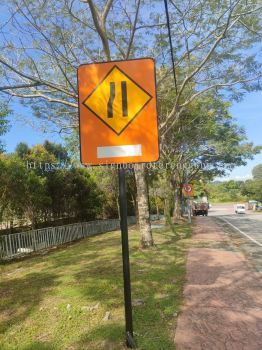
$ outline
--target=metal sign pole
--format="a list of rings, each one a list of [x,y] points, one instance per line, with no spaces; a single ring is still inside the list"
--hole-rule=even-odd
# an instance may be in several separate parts
[[[126,329],[126,341],[127,347],[132,348],[136,348],[135,342],[133,338],[133,331],[132,308],[131,295],[130,272],[129,256],[128,235],[127,210],[126,184],[125,181],[125,169],[121,167],[118,171],[119,179],[119,194],[120,216],[120,220],[122,243],[122,252],[123,266],[124,288],[125,315]]]

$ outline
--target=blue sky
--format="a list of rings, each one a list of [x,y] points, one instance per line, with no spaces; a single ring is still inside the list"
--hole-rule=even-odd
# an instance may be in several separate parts
[[[7,152],[13,152],[18,142],[25,142],[30,146],[42,142],[47,139],[54,142],[63,142],[62,137],[57,133],[51,132],[43,133],[25,122],[28,120],[32,120],[31,111],[18,103],[14,103],[13,107],[14,113],[10,118],[12,126],[10,131],[5,135],[2,138],[6,145]],[[262,144],[262,92],[253,92],[255,93],[246,94],[242,102],[233,104],[231,108],[231,112],[240,126],[244,126],[249,141],[253,142],[256,145]],[[222,179],[236,179],[243,180],[251,177],[252,168],[257,164],[262,163],[262,154],[259,154],[249,161],[246,166],[236,168],[227,176]],[[6,12],[6,3],[0,4],[1,10],[1,20],[4,21],[8,18],[8,14]],[[255,46],[251,51],[255,53],[259,52],[259,47]],[[34,123],[37,127],[39,121],[35,119]]]
[[[13,152],[18,142],[25,142],[30,146],[37,143],[41,143],[47,139],[54,142],[63,142],[62,137],[57,133],[52,132],[44,133],[38,130],[30,125],[26,124],[27,117],[30,111],[17,103],[13,104],[14,113],[10,118],[12,125],[11,129],[7,134],[3,136],[3,140],[5,143],[7,152]],[[239,103],[234,103],[231,108],[231,112],[237,121],[239,125],[244,126],[247,134],[248,140],[253,142],[256,145],[262,144],[262,92],[255,92],[246,95],[243,101]],[[224,180],[231,179],[235,179],[244,180],[251,177],[251,169],[257,164],[262,163],[262,154],[258,154],[253,160],[248,161],[248,165],[235,168],[228,176],[223,178]],[[38,122],[36,119],[34,122],[37,128]]]
[[[244,100],[239,103],[234,103],[230,109],[231,113],[236,119],[239,125],[244,127],[249,141],[253,142],[256,145],[262,145],[262,91],[256,92],[250,93],[245,96]],[[246,166],[236,167],[225,179],[235,179],[244,180],[252,177],[251,171],[254,166],[260,163],[262,164],[262,153],[256,155],[253,160],[249,160]]]
[[[44,133],[40,130],[41,126],[40,121],[33,117],[30,109],[25,107],[18,103],[14,103],[10,106],[13,112],[9,119],[11,127],[8,133],[2,136],[1,138],[5,144],[5,148],[8,153],[14,151],[16,146],[20,142],[26,142],[30,146],[35,145],[33,144],[43,143],[43,141],[47,140],[59,143],[63,143],[63,139],[59,133],[51,131],[55,127],[51,128],[49,132]]]

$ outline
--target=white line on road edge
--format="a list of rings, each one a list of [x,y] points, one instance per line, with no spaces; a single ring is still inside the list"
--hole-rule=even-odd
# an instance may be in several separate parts
[[[260,246],[261,248],[262,246],[262,244],[254,239],[244,232],[242,231],[231,223],[225,219],[221,218],[220,219],[224,221],[228,224],[234,228],[242,234],[252,241],[256,244]]]

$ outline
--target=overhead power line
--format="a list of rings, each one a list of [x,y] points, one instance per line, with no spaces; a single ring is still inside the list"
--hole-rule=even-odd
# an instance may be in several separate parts
[[[174,58],[173,48],[172,41],[171,33],[170,22],[168,6],[167,0],[164,0],[165,7],[166,19],[168,31],[169,42],[171,55],[172,66],[174,79],[175,87],[176,95],[177,93],[177,83],[176,74]]]

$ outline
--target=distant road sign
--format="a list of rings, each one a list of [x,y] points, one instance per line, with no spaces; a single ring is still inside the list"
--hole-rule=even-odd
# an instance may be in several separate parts
[[[80,126],[81,162],[89,165],[149,162],[158,160],[159,156],[158,134],[156,104],[155,69],[154,60],[149,58],[142,59],[81,65],[78,69],[79,106]]]
[[[188,196],[189,195],[190,197],[193,196],[193,185],[191,184],[184,184],[183,187],[183,193],[184,197]]]

